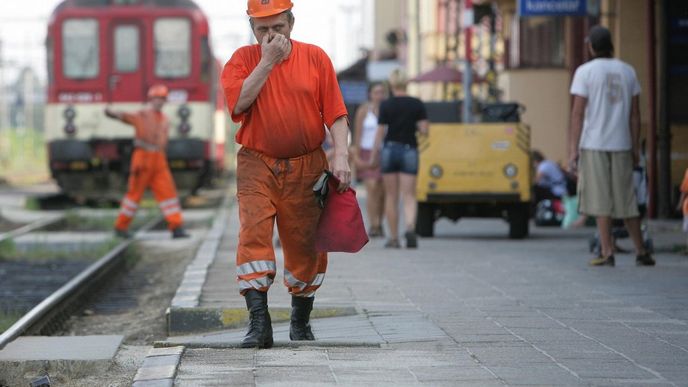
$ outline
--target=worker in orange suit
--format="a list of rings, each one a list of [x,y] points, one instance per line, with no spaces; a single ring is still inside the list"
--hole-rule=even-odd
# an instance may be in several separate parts
[[[173,238],[183,238],[189,236],[184,229],[180,203],[167,161],[165,151],[168,139],[169,123],[162,109],[167,100],[168,90],[166,86],[159,84],[151,87],[148,92],[149,103],[147,107],[137,112],[132,113],[112,111],[109,107],[105,109],[105,114],[109,117],[131,125],[135,127],[134,151],[132,157],[128,186],[128,190],[121,203],[120,211],[115,224],[115,232],[118,237],[129,238],[128,228],[137,210],[141,199],[146,190],[149,186],[167,222]]]
[[[331,60],[321,48],[291,39],[290,34],[294,26],[293,3],[289,0],[249,0],[247,12],[251,28],[258,43],[238,49],[224,67],[221,78],[229,110],[234,121],[242,123],[235,140],[242,145],[237,157],[237,189],[240,229],[236,260],[239,287],[249,309],[249,327],[241,347],[268,348],[273,345],[271,322],[267,307],[267,291],[275,279],[276,269],[272,238],[274,225],[276,221],[284,256],[284,282],[292,297],[290,340],[315,340],[309,322],[315,292],[323,282],[327,265],[327,254],[316,252],[314,237],[321,211],[311,189],[328,165],[322,146],[326,126],[332,134],[334,150],[330,169],[341,182],[339,191],[347,189],[352,179],[348,161],[348,118]]]

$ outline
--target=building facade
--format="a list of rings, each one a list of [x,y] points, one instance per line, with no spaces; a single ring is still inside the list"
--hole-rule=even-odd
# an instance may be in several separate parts
[[[492,69],[497,74],[495,81],[500,101],[517,101],[527,109],[521,119],[532,127],[532,147],[541,150],[547,157],[563,164],[567,162],[569,145],[570,83],[576,68],[591,58],[583,41],[589,28],[599,23],[606,26],[612,31],[616,57],[629,63],[635,68],[642,87],[641,104],[642,138],[646,141],[647,165],[652,191],[652,214],[670,216],[677,198],[676,189],[688,165],[688,100],[685,96],[688,89],[688,2],[681,0],[579,0],[580,6],[585,11],[576,15],[523,15],[520,0],[474,0],[474,17],[466,17],[465,0],[377,0],[375,18],[376,48],[380,48],[384,31],[396,28],[405,30],[407,39],[398,58],[412,77],[440,65],[446,65],[462,70],[466,59],[465,38],[462,21],[468,19],[473,20],[471,45],[472,65],[478,76],[491,80]],[[410,91],[424,100],[463,98],[465,91],[461,84],[413,84]],[[476,100],[490,100],[489,82],[473,85],[472,92]],[[496,23],[491,29],[489,19],[483,18],[486,8]],[[528,3],[554,2],[558,0],[537,0]]]

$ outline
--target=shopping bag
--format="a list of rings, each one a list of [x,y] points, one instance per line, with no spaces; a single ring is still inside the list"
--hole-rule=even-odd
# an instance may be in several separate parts
[[[578,196],[564,196],[562,199],[565,210],[564,218],[561,224],[561,228],[568,228],[578,219],[580,215],[578,211]]]
[[[315,247],[318,252],[343,252],[354,253],[360,251],[369,240],[367,235],[358,203],[355,190],[349,186],[343,193],[336,192],[340,182],[331,172],[325,171],[313,188],[316,199],[323,208],[316,231]]]

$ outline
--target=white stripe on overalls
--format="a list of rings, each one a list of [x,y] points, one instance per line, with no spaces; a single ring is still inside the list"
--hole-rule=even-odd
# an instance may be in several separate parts
[[[255,273],[266,272],[276,272],[276,265],[274,261],[262,260],[264,261],[254,261],[245,263],[241,265],[237,266],[237,273],[239,276],[243,275],[247,275]]]
[[[167,216],[181,212],[181,210],[178,199],[177,198],[173,198],[160,202],[159,205],[162,213],[166,216]]]
[[[291,287],[297,287],[301,291],[310,286],[321,286],[324,280],[325,273],[318,273],[315,277],[310,284],[299,280],[294,277],[289,271],[285,269],[284,274],[285,282]]]
[[[259,289],[271,286],[273,280],[267,276],[261,278],[245,281],[247,280],[240,280],[239,283],[240,290],[251,289]]]

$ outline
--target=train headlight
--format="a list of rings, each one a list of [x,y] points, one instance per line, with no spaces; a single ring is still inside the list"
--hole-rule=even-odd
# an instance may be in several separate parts
[[[64,127],[64,131],[67,135],[71,136],[75,134],[77,129],[75,123],[74,125],[74,120],[77,114],[73,106],[69,105],[63,112],[63,116],[66,122]]]
[[[187,105],[183,105],[178,109],[177,114],[180,118],[183,121],[187,121],[191,114],[191,110],[190,109]]]
[[[191,130],[191,125],[188,121],[191,114],[190,108],[186,105],[183,105],[178,108],[177,115],[181,118],[181,122],[178,127],[178,130],[181,135],[187,135]]]
[[[439,179],[440,178],[443,176],[443,171],[442,167],[436,164],[432,166],[431,165],[430,172],[431,177]]]
[[[64,128],[64,131],[66,134],[71,136],[75,134],[77,129],[75,125],[74,124],[70,122],[71,123],[67,123]]]
[[[510,163],[505,166],[503,170],[504,174],[507,178],[513,178],[517,176],[518,172],[518,167],[515,165]]]
[[[76,112],[74,108],[70,104],[63,112],[63,116],[68,122],[72,122],[76,116]]]
[[[191,125],[187,122],[183,122],[178,126],[178,130],[180,134],[184,135],[188,134],[191,130]]]

